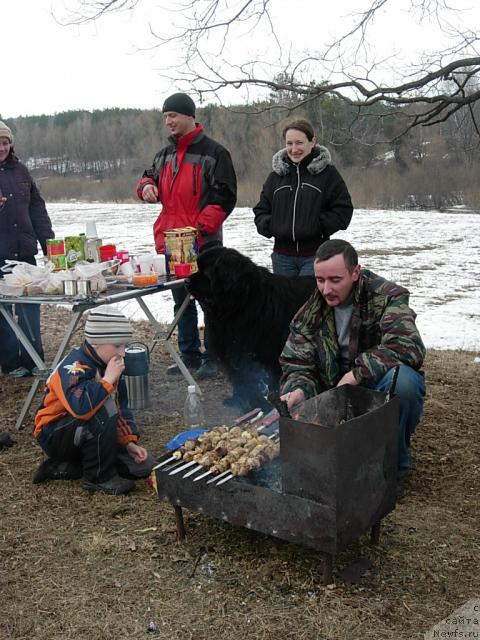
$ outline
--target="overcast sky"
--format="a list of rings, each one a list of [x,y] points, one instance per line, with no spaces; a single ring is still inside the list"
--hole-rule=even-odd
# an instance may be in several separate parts
[[[176,54],[172,49],[139,50],[153,43],[149,25],[160,33],[165,24],[180,20],[180,16],[161,8],[156,0],[142,0],[134,11],[112,14],[96,22],[81,26],[63,26],[56,21],[54,15],[61,19],[64,2],[73,7],[75,0],[0,0],[0,44],[3,51],[0,96],[0,115],[4,118],[25,115],[50,114],[73,109],[99,109],[115,107],[160,108],[165,95],[179,89],[175,84],[161,77],[161,70],[167,67],[175,70]],[[364,8],[369,0],[337,0],[333,3],[314,0],[272,0],[271,5],[277,20],[279,38],[285,51],[318,46],[330,41],[332,35],[347,24],[346,17],[350,10]],[[404,64],[414,50],[424,46],[437,46],[438,36],[433,23],[418,27],[412,13],[404,10],[408,5],[399,0],[391,0],[398,10],[394,15],[391,11],[377,18],[373,41],[376,52],[386,56],[394,52]],[[450,4],[456,7],[473,6],[468,14],[461,14],[460,19],[471,28],[480,29],[480,9],[478,0],[451,0]],[[248,34],[234,42],[239,62],[263,44],[257,33],[253,41]],[[240,101],[240,97],[231,92],[224,97],[225,102]],[[179,3],[171,0],[169,7],[178,8]]]

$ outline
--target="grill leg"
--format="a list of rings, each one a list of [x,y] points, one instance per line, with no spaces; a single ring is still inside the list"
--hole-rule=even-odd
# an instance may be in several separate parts
[[[332,584],[333,580],[333,558],[332,554],[327,553],[323,553],[323,579],[322,581],[324,585]]]
[[[376,546],[379,544],[380,536],[381,525],[381,521],[375,523],[372,528],[371,531],[370,542],[372,546]]]
[[[175,505],[173,505],[175,513],[177,533],[177,540],[182,541],[185,539],[186,535],[185,527],[183,518],[182,507]]]

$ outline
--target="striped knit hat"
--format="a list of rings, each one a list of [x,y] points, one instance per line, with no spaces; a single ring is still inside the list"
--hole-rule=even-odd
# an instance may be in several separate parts
[[[126,344],[133,336],[133,330],[126,317],[121,313],[107,307],[101,307],[92,311],[88,315],[85,326],[85,338],[92,344],[110,344],[119,345]]]

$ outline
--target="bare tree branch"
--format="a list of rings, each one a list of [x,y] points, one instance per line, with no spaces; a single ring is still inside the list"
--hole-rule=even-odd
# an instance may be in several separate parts
[[[174,12],[180,19],[180,24],[171,31],[166,27],[151,29],[154,40],[153,46],[181,45],[182,60],[165,76],[204,97],[221,97],[226,88],[268,91],[272,94],[296,97],[296,103],[270,104],[268,108],[291,110],[328,96],[336,97],[361,113],[380,103],[398,109],[405,119],[405,126],[399,135],[419,126],[429,126],[445,121],[464,107],[473,116],[472,105],[480,100],[480,88],[476,79],[480,70],[479,38],[473,25],[462,25],[460,13],[445,0],[401,0],[417,21],[433,23],[451,41],[447,48],[424,54],[402,76],[394,53],[383,60],[368,60],[368,35],[375,20],[399,4],[398,0],[364,0],[365,8],[352,14],[344,32],[340,34],[321,51],[295,54],[290,43],[281,43],[276,32],[273,8],[280,0],[189,0],[175,6]],[[232,61],[232,46],[240,41],[238,36],[265,34],[265,28],[278,49],[278,60],[274,62],[254,59],[240,63]],[[134,8],[141,0],[70,0],[76,8],[70,19],[78,23],[99,19],[107,13]],[[385,81],[388,64],[396,74],[396,81],[389,83]]]

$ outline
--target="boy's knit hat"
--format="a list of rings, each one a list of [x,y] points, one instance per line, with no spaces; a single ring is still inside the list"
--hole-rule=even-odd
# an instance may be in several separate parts
[[[126,317],[121,313],[108,307],[104,307],[91,311],[87,318],[85,326],[85,338],[92,344],[112,344],[117,345],[126,344],[133,336],[133,330]]]
[[[0,120],[0,137],[5,137],[9,139],[10,144],[13,144],[13,135],[11,130],[4,122]]]
[[[188,116],[195,117],[195,104],[191,97],[184,93],[175,93],[166,99],[163,105],[162,112],[174,112]]]

